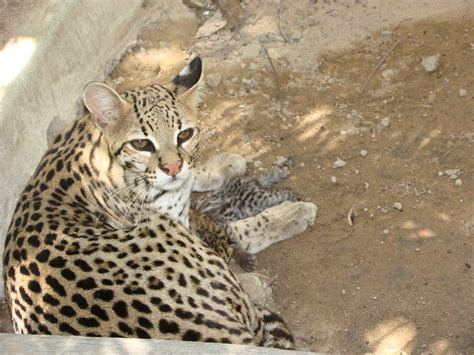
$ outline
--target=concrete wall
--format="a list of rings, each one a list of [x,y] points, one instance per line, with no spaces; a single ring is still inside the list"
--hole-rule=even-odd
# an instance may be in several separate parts
[[[84,85],[91,80],[103,80],[112,67],[115,60],[119,59],[126,47],[134,42],[138,31],[146,22],[157,21],[189,11],[177,0],[117,0],[45,1],[27,0],[16,4],[18,8],[14,8],[4,2],[0,11],[7,27],[0,35],[0,44],[6,44],[0,52],[0,245],[0,256],[3,252],[5,235],[17,197],[36,166],[46,148],[46,133],[51,120],[56,127],[74,119],[82,108],[80,97]],[[0,281],[0,298],[3,294],[3,286]]]

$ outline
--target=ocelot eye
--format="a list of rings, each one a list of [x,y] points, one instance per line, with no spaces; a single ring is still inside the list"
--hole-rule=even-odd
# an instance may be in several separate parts
[[[143,151],[152,152],[152,154],[155,150],[155,148],[153,144],[150,140],[146,139],[137,139],[129,142],[131,146],[135,149],[139,151]]]
[[[178,134],[177,139],[178,145],[180,145],[187,141],[192,137],[194,133],[194,129],[190,128],[189,128],[182,131]]]

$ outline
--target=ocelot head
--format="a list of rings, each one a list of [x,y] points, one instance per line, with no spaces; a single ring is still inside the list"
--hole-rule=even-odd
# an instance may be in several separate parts
[[[93,82],[86,85],[83,92],[83,99],[92,119],[101,131],[111,156],[129,174],[138,176],[155,189],[164,190],[173,190],[178,188],[188,179],[191,165],[198,154],[199,132],[196,121],[197,107],[199,103],[202,72],[202,60],[196,56],[167,86],[155,85],[128,91],[120,95],[114,90],[103,83]]]

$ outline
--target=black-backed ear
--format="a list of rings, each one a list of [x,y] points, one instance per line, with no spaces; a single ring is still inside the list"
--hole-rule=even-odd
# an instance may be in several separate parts
[[[115,122],[119,119],[121,114],[123,114],[125,102],[115,90],[104,84],[99,82],[91,82],[86,85],[83,91],[83,102],[91,114],[94,121],[99,128],[104,129],[109,125]]]
[[[196,105],[200,103],[202,94],[202,84],[201,86],[203,75],[203,64],[201,58],[197,55],[171,82],[172,89],[176,96],[182,100],[189,101],[191,104]]]

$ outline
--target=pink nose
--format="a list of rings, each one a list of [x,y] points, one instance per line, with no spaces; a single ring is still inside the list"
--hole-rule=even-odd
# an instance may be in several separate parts
[[[168,175],[173,177],[177,175],[181,170],[182,166],[182,162],[181,160],[171,164],[160,165],[160,169]]]

